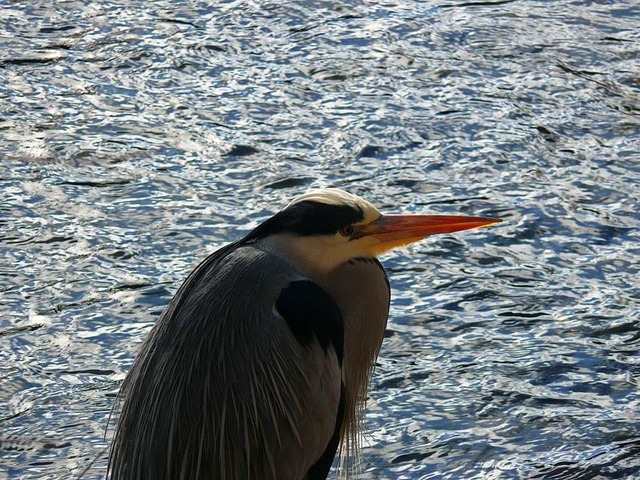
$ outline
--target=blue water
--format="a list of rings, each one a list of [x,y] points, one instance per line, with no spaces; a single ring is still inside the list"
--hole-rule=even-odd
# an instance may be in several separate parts
[[[438,212],[501,216],[506,222],[490,228],[436,237],[382,258],[391,279],[393,295],[389,327],[372,384],[362,479],[640,479],[640,214],[640,7],[636,1],[545,1],[257,2],[135,1],[122,2],[4,2],[0,7],[0,479],[63,479],[99,479],[105,472],[105,428],[116,392],[146,334],[185,276],[207,254],[242,235],[309,187],[338,186],[365,197],[386,212]]]

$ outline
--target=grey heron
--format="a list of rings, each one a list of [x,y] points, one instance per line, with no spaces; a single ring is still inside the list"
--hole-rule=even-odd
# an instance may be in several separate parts
[[[383,215],[371,203],[344,191],[332,188],[312,191],[298,197],[243,238],[214,252],[195,268],[176,293],[143,344],[121,388],[122,408],[111,447],[107,477],[112,480],[235,479],[313,480],[326,478],[338,449],[347,457],[357,451],[370,375],[381,346],[389,312],[390,288],[384,268],[376,257],[386,251],[418,241],[427,236],[489,225],[500,221],[494,218],[451,215]]]

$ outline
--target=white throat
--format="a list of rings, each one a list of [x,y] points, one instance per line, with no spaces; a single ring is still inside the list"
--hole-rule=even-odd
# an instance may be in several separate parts
[[[289,261],[304,274],[310,278],[320,280],[351,259],[360,256],[354,244],[352,248],[337,235],[298,236],[286,233],[272,235],[256,242],[258,246]]]

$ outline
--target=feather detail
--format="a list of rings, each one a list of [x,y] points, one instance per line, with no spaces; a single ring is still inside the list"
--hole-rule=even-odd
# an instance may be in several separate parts
[[[358,470],[360,462],[360,453],[363,436],[367,394],[371,376],[384,336],[388,316],[390,296],[390,286],[384,268],[376,258],[358,258],[342,265],[320,282],[335,299],[343,315],[345,339],[345,346],[343,368],[343,378],[345,393],[344,421],[341,428],[341,442],[339,452],[339,477],[348,478],[351,474],[353,469]],[[366,296],[360,295],[362,291],[372,292]]]

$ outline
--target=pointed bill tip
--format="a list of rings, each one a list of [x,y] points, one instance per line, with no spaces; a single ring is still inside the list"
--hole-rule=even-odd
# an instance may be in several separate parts
[[[489,226],[501,222],[500,218],[457,215],[383,215],[375,221],[361,229],[361,236],[371,236],[378,241],[371,247],[371,251],[376,255],[392,249],[413,243],[431,235],[448,233]]]
[[[501,222],[501,219],[490,217],[469,216],[461,215],[394,215],[382,217],[384,225],[383,229],[385,233],[392,232],[400,233],[405,232],[425,236],[436,234],[448,233],[487,226]]]
[[[491,217],[476,217],[470,216],[472,217],[460,217],[464,219],[468,219],[469,225],[476,225],[474,226],[469,226],[469,228],[478,228],[492,225],[503,222],[503,220],[499,218]]]

